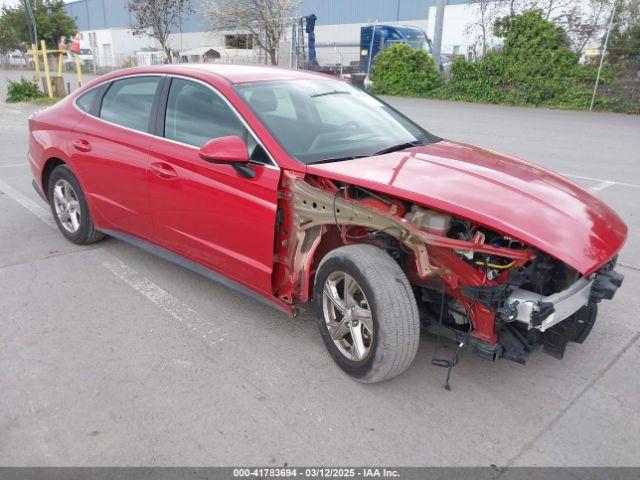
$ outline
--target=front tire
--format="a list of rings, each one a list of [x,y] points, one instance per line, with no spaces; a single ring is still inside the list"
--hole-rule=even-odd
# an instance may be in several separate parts
[[[71,242],[82,245],[90,244],[98,241],[105,237],[103,233],[96,229],[90,214],[86,198],[77,179],[66,165],[60,165],[52,171],[48,184],[48,192],[49,202],[53,216],[62,234]]]
[[[415,357],[419,342],[420,324],[416,301],[409,283],[400,266],[384,251],[371,245],[360,244],[342,247],[327,254],[321,262],[316,273],[314,292],[315,305],[321,334],[326,347],[340,368],[357,380],[366,383],[376,383],[395,377],[407,369]]]

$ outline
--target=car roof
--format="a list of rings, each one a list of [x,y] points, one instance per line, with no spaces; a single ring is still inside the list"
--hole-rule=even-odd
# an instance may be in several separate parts
[[[336,80],[340,80],[339,78],[311,72],[268,66],[221,64],[201,64],[179,64],[159,65],[132,69],[137,73],[170,73],[179,74],[198,73],[211,74],[224,79],[231,83],[239,83],[293,80],[330,78]]]

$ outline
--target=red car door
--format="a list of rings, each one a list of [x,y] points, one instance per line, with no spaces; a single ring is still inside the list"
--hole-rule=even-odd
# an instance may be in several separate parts
[[[255,290],[270,294],[274,246],[274,234],[277,203],[277,189],[280,172],[224,97],[211,87],[199,82],[176,77],[172,79],[165,108],[161,107],[157,114],[165,119],[163,137],[154,139],[150,145],[149,196],[157,242],[166,248],[219,272]],[[212,139],[229,135],[236,135],[247,140],[251,161],[246,166],[255,174],[250,178],[232,165],[211,163],[199,157],[199,147]]]
[[[153,228],[148,203],[147,180],[146,176],[149,162],[148,150],[152,137],[148,134],[151,112],[161,80],[161,76],[136,76],[113,81],[103,96],[100,107],[94,111],[98,117],[88,113],[77,126],[72,134],[70,147],[72,163],[83,183],[84,188],[101,228],[117,229],[147,239],[153,238]]]

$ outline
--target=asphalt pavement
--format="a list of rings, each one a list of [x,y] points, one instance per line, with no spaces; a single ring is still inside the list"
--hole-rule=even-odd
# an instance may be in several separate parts
[[[296,319],[113,238],[84,248],[68,243],[54,227],[47,205],[33,192],[27,160],[27,116],[41,106],[3,103],[5,79],[17,75],[0,71],[0,466],[342,465],[450,465],[639,466],[640,433],[640,381],[637,373],[640,351],[640,116],[532,109],[396,98],[386,99],[435,134],[519,156],[557,170],[592,191],[618,211],[629,225],[630,238],[619,259],[626,281],[613,301],[603,302],[595,329],[583,345],[570,344],[562,362],[540,352],[525,367],[508,361],[488,362],[465,350],[453,372],[451,392],[442,388],[446,371],[431,365],[435,339],[424,334],[416,360],[406,373],[383,384],[363,385],[351,380],[332,363],[308,311]],[[448,343],[443,354],[453,354],[454,346]]]

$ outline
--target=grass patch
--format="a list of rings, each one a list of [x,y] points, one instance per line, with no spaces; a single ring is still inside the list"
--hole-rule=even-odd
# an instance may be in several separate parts
[[[56,97],[51,98],[47,96],[41,96],[43,97],[39,97],[29,100],[26,101],[29,103],[45,106],[50,106],[55,104],[59,101],[63,99],[62,98]]]

